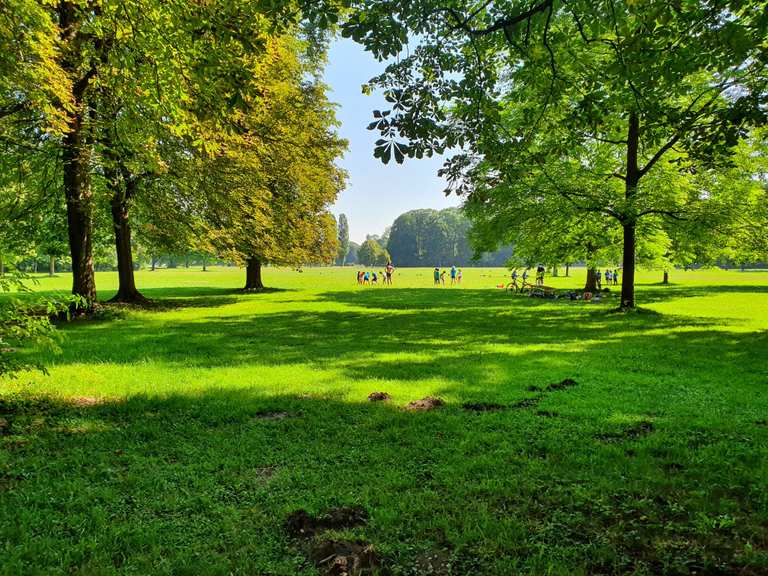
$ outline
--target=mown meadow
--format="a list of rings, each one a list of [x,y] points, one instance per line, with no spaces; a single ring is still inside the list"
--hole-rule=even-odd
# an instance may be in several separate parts
[[[0,382],[0,574],[206,574],[311,575],[329,572],[312,559],[311,544],[291,532],[285,521],[299,509],[316,516],[346,505],[363,511],[363,521],[332,527],[316,537],[370,543],[379,559],[377,572],[396,575],[768,574],[768,271],[671,271],[671,286],[661,286],[659,272],[642,272],[638,283],[638,312],[613,313],[616,296],[598,303],[540,300],[506,293],[506,270],[465,268],[461,287],[433,288],[430,269],[398,269],[393,287],[358,287],[349,268],[264,269],[267,292],[242,294],[243,272],[235,268],[140,271],[136,282],[155,303],[152,308],[108,307],[96,318],[61,325],[60,353],[41,352],[48,373],[28,373]],[[70,278],[41,276],[35,290],[48,293],[68,290]],[[405,410],[407,403],[428,396],[440,397],[446,404],[428,412]],[[103,300],[115,292],[116,274],[98,273],[97,282]],[[584,269],[574,269],[571,277],[546,280],[559,288],[583,285]],[[376,391],[389,393],[390,401],[369,402],[367,396]]]

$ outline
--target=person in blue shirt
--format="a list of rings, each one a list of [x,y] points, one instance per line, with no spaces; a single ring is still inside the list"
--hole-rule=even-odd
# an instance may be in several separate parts
[[[364,284],[369,284],[370,282],[370,274],[367,270],[364,275]]]
[[[457,274],[457,270],[455,266],[456,265],[452,266],[450,271],[451,281],[451,285],[454,285],[456,282]]]

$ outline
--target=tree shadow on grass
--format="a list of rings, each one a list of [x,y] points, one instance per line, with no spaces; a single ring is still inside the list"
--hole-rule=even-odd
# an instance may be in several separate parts
[[[608,415],[574,414],[571,419],[541,418],[530,409],[478,414],[467,412],[454,403],[428,413],[409,413],[387,403],[344,402],[328,398],[264,395],[255,389],[160,397],[141,396],[103,401],[6,396],[0,403],[2,449],[13,456],[0,469],[0,533],[7,544],[2,562],[9,573],[36,570],[69,571],[88,566],[92,571],[161,572],[312,574],[282,526],[289,513],[301,507],[317,515],[334,506],[356,504],[368,510],[370,521],[348,535],[373,543],[394,573],[411,573],[421,554],[444,550],[458,574],[563,573],[671,573],[685,565],[741,571],[753,561],[743,555],[744,541],[764,551],[766,531],[760,511],[759,437],[744,443],[723,435],[699,435],[698,453],[689,449],[690,438],[705,431],[689,423],[686,434],[661,422],[648,437],[602,442],[595,435],[609,424]],[[738,521],[703,530],[700,518],[718,517],[723,498]],[[708,465],[705,454],[719,455]],[[669,475],[671,463],[680,472]],[[685,546],[668,546],[679,539]]]

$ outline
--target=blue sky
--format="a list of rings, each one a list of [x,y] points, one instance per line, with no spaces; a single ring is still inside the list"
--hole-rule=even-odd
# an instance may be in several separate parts
[[[339,39],[331,46],[325,79],[331,90],[330,99],[338,104],[337,117],[341,122],[340,135],[349,141],[348,151],[339,163],[349,174],[347,189],[343,191],[332,210],[334,214],[345,213],[349,220],[351,240],[359,243],[365,239],[366,234],[381,234],[401,213],[418,208],[440,208],[459,205],[459,200],[454,196],[444,197],[445,182],[435,174],[442,164],[441,158],[407,160],[400,166],[393,161],[386,166],[373,157],[374,142],[379,138],[378,133],[365,129],[372,119],[372,110],[387,108],[381,94],[364,96],[360,87],[385,67],[351,40]]]

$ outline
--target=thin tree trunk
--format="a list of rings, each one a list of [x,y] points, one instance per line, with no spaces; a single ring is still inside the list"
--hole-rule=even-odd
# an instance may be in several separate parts
[[[130,199],[133,195],[129,188],[137,186],[133,180],[125,182],[126,190],[124,194],[121,189],[116,190],[111,203],[111,210],[114,232],[118,270],[119,286],[117,294],[110,301],[112,302],[134,303],[145,304],[149,300],[141,294],[136,287],[135,280],[131,240],[131,231],[129,217]]]
[[[261,275],[261,269],[262,265],[260,260],[256,258],[250,258],[247,260],[246,273],[246,281],[245,290],[263,290],[264,288]]]
[[[584,289],[585,292],[595,293],[597,290],[597,273],[595,267],[589,267],[587,270],[587,276],[586,283]]]
[[[5,263],[2,254],[0,254],[0,277],[4,276],[5,274]]]
[[[669,274],[667,270],[664,270],[663,277],[663,284],[668,285],[669,283]]]
[[[155,271],[156,267],[156,258],[153,256],[151,256],[151,266],[150,270],[153,271]]]
[[[568,263],[566,263],[565,268],[565,277],[569,277],[571,275],[569,274],[570,268],[570,264]]]
[[[50,254],[49,259],[49,276],[54,276],[55,274],[55,269],[56,257]]]
[[[636,249],[636,216],[632,205],[637,189],[640,173],[638,162],[639,137],[640,133],[639,118],[635,112],[630,112],[627,140],[627,164],[625,188],[625,197],[628,207],[628,213],[623,215],[622,223],[623,231],[623,279],[621,293],[621,308],[627,309],[635,307],[635,293],[634,289]]]
[[[189,267],[189,253],[185,254],[185,268],[188,269]]]
[[[62,140],[62,153],[63,185],[67,206],[68,233],[72,265],[72,293],[85,299],[87,308],[91,308],[96,299],[96,291],[92,252],[92,193],[90,183],[89,164],[91,144],[88,137],[86,120],[88,107],[85,96],[90,78],[78,72],[79,64],[65,59],[63,66],[65,70],[73,74],[80,74],[79,79],[74,83],[72,92],[74,104],[74,109],[69,120],[68,130]],[[74,3],[62,1],[58,4],[59,23],[64,41],[70,40],[76,29]]]
[[[205,272],[207,271],[207,256],[204,254],[202,258],[202,271]]]

